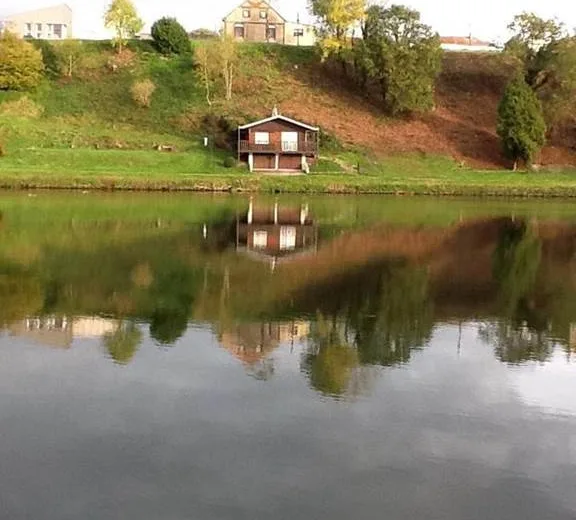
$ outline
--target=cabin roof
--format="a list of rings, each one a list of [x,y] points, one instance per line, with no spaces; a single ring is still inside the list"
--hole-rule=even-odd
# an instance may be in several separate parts
[[[282,115],[273,115],[269,117],[261,120],[260,120],[241,126],[239,126],[239,130],[249,129],[250,128],[276,120],[280,120],[285,122],[290,123],[308,130],[318,132],[319,128],[304,123],[287,117]]]
[[[286,18],[283,17],[274,6],[272,6],[268,0],[245,0],[238,5],[223,18],[223,21],[227,21],[234,13],[236,9],[243,8],[263,8],[267,8],[274,12],[279,19],[286,23]]]

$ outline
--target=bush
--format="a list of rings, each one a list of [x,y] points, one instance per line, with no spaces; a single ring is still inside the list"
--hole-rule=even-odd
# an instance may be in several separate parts
[[[518,76],[507,85],[498,109],[498,134],[501,139],[504,153],[506,157],[513,161],[515,166],[520,159],[528,165],[531,164],[535,156],[545,144],[546,134],[546,126],[542,106],[537,96],[522,76]]]
[[[153,24],[151,32],[155,45],[159,52],[166,54],[185,54],[191,52],[191,45],[189,37],[182,25],[174,18],[168,18],[164,17]]]
[[[235,158],[231,156],[226,156],[223,161],[223,166],[226,168],[233,168],[237,166],[237,162]]]
[[[53,78],[59,76],[60,72],[60,65],[57,53],[53,45],[48,41],[31,39],[30,42],[35,48],[41,51],[44,68],[44,73],[49,77]]]
[[[224,116],[218,116],[214,114],[207,114],[202,119],[201,128],[201,132],[208,137],[212,138],[215,146],[220,149],[230,151],[234,149],[236,138],[236,125]]]
[[[35,49],[33,45],[27,41],[23,40],[8,32],[4,31],[0,36],[0,90],[23,90],[32,88],[38,85],[42,78],[42,73],[44,68],[41,51]]]
[[[39,118],[44,113],[44,107],[28,97],[29,96],[24,96],[16,100],[4,102],[4,103],[0,105],[0,114],[6,116],[35,119]]]
[[[132,97],[136,104],[142,107],[146,108],[150,107],[151,103],[152,95],[156,89],[156,85],[149,79],[145,79],[134,83],[131,88]]]

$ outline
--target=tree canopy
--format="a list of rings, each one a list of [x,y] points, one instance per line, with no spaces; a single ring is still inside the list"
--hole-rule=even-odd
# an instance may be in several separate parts
[[[183,26],[174,18],[164,17],[154,23],[151,30],[152,38],[157,49],[164,54],[185,54],[191,52],[191,46],[189,37]]]
[[[435,80],[441,68],[441,51],[439,37],[430,27],[422,23],[419,12],[404,6],[394,5],[388,8],[376,5],[367,10],[364,28],[364,40],[357,50],[361,57],[358,61],[365,70],[366,75],[374,79],[379,83],[382,97],[386,109],[392,114],[427,111],[434,106],[434,90]]]
[[[532,13],[525,12],[516,16],[509,27],[513,34],[512,38],[506,43],[506,52],[517,59],[524,75],[526,83],[537,93],[543,104],[545,118],[551,127],[571,113],[576,109],[574,101],[576,94],[576,37],[568,33],[563,24],[554,19],[543,19]]]
[[[36,86],[40,83],[44,68],[41,51],[37,49],[30,43],[5,30],[0,35],[0,90],[24,90],[32,88]]]
[[[112,0],[104,16],[105,28],[112,29],[115,33],[114,41],[119,53],[123,50],[127,39],[131,38],[137,33],[142,30],[144,23],[138,15],[135,5],[131,0]]]
[[[520,160],[530,164],[536,155],[545,144],[546,136],[546,126],[542,111],[542,106],[538,98],[522,76],[517,76],[508,84],[498,109],[498,134],[501,139],[504,152],[507,158],[513,160],[515,164]]]

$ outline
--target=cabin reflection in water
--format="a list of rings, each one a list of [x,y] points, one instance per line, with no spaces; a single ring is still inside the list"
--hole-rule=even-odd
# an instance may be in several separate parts
[[[247,213],[237,220],[236,239],[236,248],[238,252],[247,253],[256,258],[268,262],[273,269],[278,263],[295,258],[295,256],[312,252],[316,252],[318,244],[318,229],[310,214],[308,205],[304,204],[299,207],[281,205],[277,202],[269,206],[256,206],[251,200]]]

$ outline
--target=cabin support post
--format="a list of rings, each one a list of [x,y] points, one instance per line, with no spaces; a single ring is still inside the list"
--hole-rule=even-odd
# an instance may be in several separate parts
[[[276,171],[279,170],[279,154],[276,154],[275,157],[275,166],[274,168]]]
[[[274,207],[274,224],[277,225],[278,225],[279,219],[279,211],[278,202],[275,202]]]

